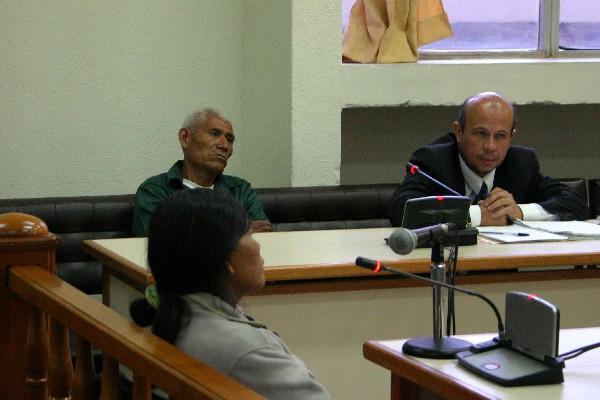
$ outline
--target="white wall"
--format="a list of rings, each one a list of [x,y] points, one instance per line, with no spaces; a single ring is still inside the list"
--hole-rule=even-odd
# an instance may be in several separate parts
[[[334,0],[293,0],[292,16],[292,155],[292,186],[338,184],[341,155],[340,115],[341,109],[340,97],[341,45],[339,26],[341,15],[340,1]]]
[[[243,156],[248,173],[247,177],[255,186],[264,187],[291,186],[291,109],[292,90],[290,78],[292,65],[291,46],[291,2],[276,0],[262,0],[260,1],[243,1],[243,46],[242,90],[244,139]],[[241,154],[236,150],[236,158]]]
[[[146,177],[166,170],[181,153],[175,134],[188,113],[198,107],[209,105],[221,109],[238,128],[242,118],[242,105],[240,93],[242,60],[241,41],[242,18],[239,0],[185,1],[170,2],[141,0],[92,2],[70,1],[38,1],[4,0],[0,14],[0,93],[0,141],[0,198],[132,193]],[[233,157],[231,169],[243,171],[244,157]],[[244,139],[241,133],[239,147],[244,147]]]
[[[600,103],[600,75],[597,60],[582,59],[577,62],[516,60],[456,62],[426,62],[392,65],[341,65],[340,21],[342,14],[341,0],[181,0],[174,2],[132,0],[127,2],[31,1],[4,0],[0,21],[0,89],[3,95],[0,104],[0,168],[8,173],[0,175],[0,198],[132,193],[144,178],[166,170],[181,154],[175,135],[186,114],[197,107],[210,105],[220,109],[232,120],[238,139],[227,172],[249,179],[256,187],[325,185],[341,183],[340,170],[345,168],[348,181],[366,176],[357,169],[379,155],[360,147],[343,145],[349,126],[342,126],[342,109],[363,108],[360,125],[350,130],[370,135],[369,126],[375,124],[379,106],[393,109],[458,105],[469,94],[483,90],[499,90],[519,104],[555,103],[560,104]],[[408,151],[418,142],[397,140],[393,128],[398,122],[392,118],[383,125],[383,139],[391,150]],[[427,116],[441,131],[449,125],[444,112]],[[578,161],[576,143],[564,141],[569,150],[563,165]],[[551,127],[559,125],[552,110],[540,109]],[[383,169],[398,161],[388,155],[381,163]],[[556,130],[552,136],[565,137]]]

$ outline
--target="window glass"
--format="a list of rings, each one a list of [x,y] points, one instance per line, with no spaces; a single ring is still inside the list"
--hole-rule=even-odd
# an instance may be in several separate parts
[[[536,50],[538,46],[539,14],[539,0],[444,0],[443,3],[455,36],[420,47],[419,50],[459,50],[466,51],[489,50]]]
[[[596,0],[564,0],[560,2],[559,45],[561,49],[600,49],[600,1]]]
[[[346,26],[348,22],[350,11],[352,7],[352,6],[355,2],[355,0],[342,0],[342,35],[345,30]]]

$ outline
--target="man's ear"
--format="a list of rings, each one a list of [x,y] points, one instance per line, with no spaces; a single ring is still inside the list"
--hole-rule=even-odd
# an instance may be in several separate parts
[[[182,148],[187,148],[188,145],[191,138],[191,133],[185,128],[181,128],[178,132],[178,136],[180,144],[181,144]]]
[[[458,121],[454,121],[452,126],[454,131],[457,143],[460,143],[462,139],[462,129],[460,124]]]
[[[511,140],[516,136],[517,132],[517,130],[515,129],[513,129],[510,136]]]
[[[228,271],[231,275],[234,275],[235,273],[235,271],[232,265],[228,262],[227,263],[226,267]]]

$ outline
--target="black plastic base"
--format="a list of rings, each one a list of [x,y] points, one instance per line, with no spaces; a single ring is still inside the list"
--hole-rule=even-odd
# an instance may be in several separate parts
[[[456,237],[454,232],[451,232],[445,235],[443,241],[445,246],[453,246],[458,238],[458,245],[463,246],[476,245],[477,243],[478,229],[470,227],[469,228],[461,229],[456,232]],[[432,242],[428,242],[423,245],[418,247],[432,247]]]
[[[456,353],[468,350],[472,345],[470,342],[460,339],[449,337],[443,337],[437,341],[434,337],[416,337],[405,342],[402,349],[404,353],[418,357],[436,359],[450,359],[455,358]]]
[[[563,373],[564,363],[550,365],[532,358],[512,349],[503,347],[499,347],[486,351],[478,352],[466,351],[457,354],[458,364],[474,373],[490,380],[504,386],[521,386],[555,384],[562,383],[564,379]]]

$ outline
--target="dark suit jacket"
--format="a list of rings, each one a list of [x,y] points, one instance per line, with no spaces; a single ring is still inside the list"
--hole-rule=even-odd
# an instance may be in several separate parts
[[[511,193],[518,204],[537,203],[550,213],[558,215],[563,220],[584,219],[588,217],[588,210],[582,195],[561,183],[548,177],[541,175],[539,163],[533,149],[517,146],[510,146],[505,159],[496,169],[494,181],[494,187],[499,187]],[[430,144],[415,151],[409,160],[425,172],[465,196],[465,183],[460,166],[457,144],[452,133],[443,137]],[[405,203],[408,199],[419,197],[451,194],[442,188],[418,174],[414,175],[410,174],[407,168],[407,176],[393,195],[390,210],[390,219],[393,226],[401,226]]]

